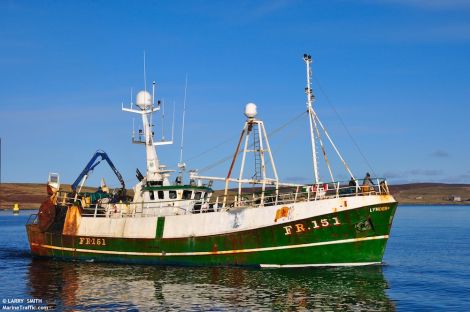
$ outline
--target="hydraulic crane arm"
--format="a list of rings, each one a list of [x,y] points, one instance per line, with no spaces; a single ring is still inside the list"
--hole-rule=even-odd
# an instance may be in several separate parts
[[[98,150],[91,159],[88,163],[75,181],[71,186],[73,191],[76,192],[78,186],[82,180],[87,178],[89,172],[93,170],[102,160],[105,160],[111,168],[118,179],[121,185],[123,192],[125,192],[125,184],[121,174],[116,168],[113,163],[105,152],[101,150]]]

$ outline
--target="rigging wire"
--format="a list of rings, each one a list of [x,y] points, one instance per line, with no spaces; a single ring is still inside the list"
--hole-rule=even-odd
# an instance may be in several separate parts
[[[317,75],[316,74],[313,78],[320,91],[324,96],[327,102],[333,110],[340,121],[342,125],[346,131],[349,137],[358,151],[368,167],[374,176],[376,176],[376,174],[372,167],[372,166],[362,151],[343,120],[333,104],[332,103],[329,98],[325,91],[323,89],[317,77]]]
[[[272,151],[273,153],[276,152],[276,153],[284,149],[286,144],[287,143],[297,136],[298,136],[298,129],[294,128],[292,128],[283,133],[285,135],[277,139],[277,143],[276,141],[273,145]]]
[[[187,159],[188,162],[191,162],[190,161],[201,157],[214,150],[227,143],[232,141],[240,135],[238,134],[237,134],[233,136],[204,151],[194,156]]]
[[[268,134],[268,138],[270,138],[285,128],[292,123],[301,118],[305,113],[306,115],[306,111],[303,111],[298,115],[289,120]],[[225,162],[233,157],[233,153],[199,170],[199,172],[203,172],[211,169]],[[195,156],[190,159],[194,159],[203,155],[209,152],[231,140],[233,139],[231,138],[229,139],[224,141],[204,152],[197,155],[197,157]],[[248,148],[252,148],[254,144],[252,142]]]
[[[314,118],[314,120],[313,120],[316,132],[316,136],[320,144],[321,148],[325,163],[326,163],[331,179],[331,181],[335,181],[331,167],[327,154],[325,148],[325,146],[321,137],[321,135],[317,125],[317,123]]]

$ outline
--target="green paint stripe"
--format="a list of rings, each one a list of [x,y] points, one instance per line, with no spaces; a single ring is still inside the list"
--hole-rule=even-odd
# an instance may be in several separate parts
[[[158,217],[157,221],[156,238],[162,238],[163,234],[165,221],[165,217]]]
[[[213,255],[233,254],[240,253],[247,253],[278,250],[301,248],[317,246],[353,243],[363,241],[388,239],[390,235],[383,235],[381,236],[376,236],[360,238],[348,239],[331,241],[305,244],[271,247],[247,249],[203,252],[181,252],[177,253],[147,252],[133,252],[111,251],[107,250],[85,249],[62,247],[32,243],[32,245],[54,250],[70,251],[87,253],[108,254],[142,256],[190,256]]]
[[[208,187],[199,186],[183,185],[174,185],[170,186],[149,186],[142,188],[145,190],[182,190],[180,189],[187,190],[203,190],[207,191],[212,192],[212,189]]]

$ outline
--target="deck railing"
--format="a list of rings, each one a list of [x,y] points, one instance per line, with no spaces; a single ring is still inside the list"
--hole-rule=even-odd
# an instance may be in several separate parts
[[[255,207],[277,205],[285,205],[294,203],[308,201],[306,202],[335,198],[358,196],[381,195],[389,194],[389,188],[386,180],[381,178],[372,179],[372,183],[365,184],[361,181],[357,180],[342,182],[319,183],[311,185],[307,185],[300,187],[275,190],[271,189],[265,192],[263,197],[260,192],[256,193],[237,195],[228,195],[225,201],[228,208],[237,207]],[[220,196],[215,199],[216,204],[224,202],[224,196]],[[263,201],[261,202],[262,197]]]
[[[38,214],[31,214],[28,218],[28,219],[26,223],[27,225],[32,224],[37,224],[38,222]]]
[[[66,193],[60,192],[56,198],[56,204],[60,206],[70,206],[74,204],[82,208],[82,216],[93,217],[103,217],[118,218],[128,216],[158,216],[192,214],[222,211],[239,208],[258,207],[277,205],[287,205],[302,202],[309,202],[327,199],[360,196],[382,195],[389,194],[388,184],[385,179],[372,179],[373,183],[365,185],[359,181],[320,183],[295,187],[265,190],[264,196],[259,192],[243,194],[229,194],[224,201],[224,196],[213,196],[207,199],[193,200],[181,199],[161,200],[149,202],[112,202],[110,198],[101,199],[93,203],[89,202],[87,198],[81,196],[71,197]]]

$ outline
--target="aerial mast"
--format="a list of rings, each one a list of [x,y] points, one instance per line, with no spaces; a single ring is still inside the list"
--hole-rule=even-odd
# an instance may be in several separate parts
[[[183,161],[183,157],[184,137],[185,120],[186,108],[187,91],[188,79],[188,74],[186,74],[185,84],[184,95],[183,109],[182,122],[181,138],[180,147],[180,159],[177,165],[179,169],[179,173],[177,179],[178,183],[181,183],[183,178],[183,172],[185,171],[186,165]]]
[[[307,110],[309,118],[310,132],[311,145],[312,153],[312,158],[314,175],[315,183],[320,183],[319,176],[317,158],[316,151],[316,147],[314,131],[315,117],[314,118],[315,113],[314,113],[312,105],[315,98],[312,92],[311,83],[311,66],[312,60],[311,55],[304,54],[304,60],[306,65],[307,79],[307,85],[305,90],[307,97]]]
[[[152,95],[147,91],[146,62],[146,54],[144,50],[144,65],[143,69],[144,83],[144,90],[137,93],[136,98],[136,108],[132,108],[132,98],[131,101],[131,108],[124,108],[123,104],[121,110],[138,114],[142,116],[144,140],[140,139],[141,130],[139,130],[139,140],[134,140],[133,136],[133,143],[144,144],[146,149],[146,166],[147,164],[146,177],[147,181],[162,181],[163,177],[160,171],[160,163],[154,146],[159,144],[154,142],[152,126],[152,114],[160,109],[160,107],[155,107],[154,103],[155,87],[155,81],[152,85]]]

